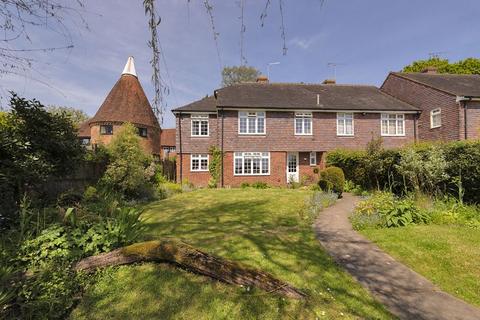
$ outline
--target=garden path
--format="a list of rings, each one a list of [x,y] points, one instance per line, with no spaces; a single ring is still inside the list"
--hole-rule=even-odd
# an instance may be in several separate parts
[[[315,223],[315,230],[317,238],[330,255],[358,281],[363,286],[368,290],[395,315],[402,319],[433,319],[437,320],[448,319],[476,320],[480,319],[480,309],[474,307],[461,300],[442,291],[428,280],[404,265],[398,262],[360,234],[353,230],[348,217],[361,199],[350,194],[344,194],[343,198],[334,205],[321,212]]]

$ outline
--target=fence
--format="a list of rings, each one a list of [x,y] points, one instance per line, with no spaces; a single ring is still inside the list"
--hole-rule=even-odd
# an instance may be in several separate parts
[[[164,159],[159,161],[162,167],[162,171],[164,176],[170,181],[176,182],[176,160],[174,159]]]

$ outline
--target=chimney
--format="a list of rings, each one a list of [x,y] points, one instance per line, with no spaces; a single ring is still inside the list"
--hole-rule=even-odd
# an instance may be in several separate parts
[[[257,83],[269,83],[269,80],[267,76],[263,75],[259,75],[256,80]]]
[[[438,68],[433,66],[429,66],[423,70],[422,73],[431,74],[437,74],[438,69],[436,69]]]
[[[322,84],[329,85],[334,85],[336,84],[336,80],[334,79],[325,79],[322,83]]]

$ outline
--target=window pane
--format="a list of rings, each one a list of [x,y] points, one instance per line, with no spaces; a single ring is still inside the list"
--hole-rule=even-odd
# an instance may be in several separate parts
[[[346,122],[342,119],[338,119],[337,122],[337,134],[341,135],[345,134],[345,127],[344,122]]]
[[[267,158],[263,158],[262,161],[262,174],[268,174],[269,170],[269,159]]]
[[[257,121],[257,133],[264,133],[264,123],[265,119],[263,118],[258,118]]]
[[[208,170],[208,158],[206,159],[201,159],[201,170]]]
[[[397,134],[399,135],[403,135],[404,133],[404,121],[402,120],[398,120],[397,123],[398,127],[397,128]]]
[[[262,159],[258,158],[254,158],[253,160],[252,158],[252,164],[253,174],[259,174],[260,172],[260,160]]]
[[[304,121],[304,134],[311,134],[311,123],[312,119],[310,118],[305,118]]]
[[[240,118],[240,133],[247,133],[247,119],[245,118]]]
[[[396,129],[395,131],[396,124],[396,120],[389,120],[388,123],[388,133],[389,135],[393,135],[396,134]]]
[[[254,133],[256,132],[255,129],[256,118],[253,118],[249,117],[248,120],[248,133]]]
[[[199,160],[197,159],[192,159],[192,168],[190,169],[195,170],[199,170]]]
[[[296,134],[300,134],[304,133],[302,131],[302,119],[300,118],[296,118],[295,121],[295,130]]]
[[[198,120],[194,120],[193,122],[192,120],[192,135],[199,135],[200,133],[199,125],[199,121]]]
[[[201,121],[201,135],[207,136],[208,134],[208,121]]]
[[[236,158],[235,161],[235,174],[241,174],[242,172],[242,159],[240,158]]]
[[[251,174],[252,166],[252,159],[250,158],[245,158],[244,161],[244,173],[247,174]]]
[[[350,135],[354,134],[353,133],[353,119],[350,118],[349,120],[348,117],[345,121],[345,134]]]
[[[388,134],[388,120],[382,120],[382,134]]]

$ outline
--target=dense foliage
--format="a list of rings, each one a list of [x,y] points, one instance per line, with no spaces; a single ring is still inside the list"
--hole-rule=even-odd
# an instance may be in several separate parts
[[[222,165],[222,151],[216,146],[212,145],[209,150],[210,159],[209,164],[209,172],[211,177],[210,178],[208,185],[208,187],[212,188],[216,188],[220,182]]]
[[[239,83],[246,82],[255,82],[260,73],[258,70],[253,67],[247,66],[234,66],[230,67],[224,67],[222,71],[222,87],[224,87]]]
[[[480,146],[480,141],[462,141],[443,144],[422,144],[407,146],[401,149],[387,150],[377,146],[364,151],[336,150],[327,154],[327,165],[342,168],[348,180],[364,189],[372,189],[389,190],[399,195],[414,191],[420,191],[432,195],[451,195],[456,197],[461,201],[476,203],[480,202]]]
[[[63,176],[71,172],[82,158],[84,151],[80,144],[76,135],[76,130],[73,124],[65,114],[53,114],[46,111],[44,106],[37,100],[26,100],[13,94],[10,101],[11,112],[2,114],[0,125],[0,203],[0,226],[15,222],[14,216],[18,210],[20,200],[25,192],[33,193],[43,191],[38,188],[49,176]]]
[[[340,167],[330,166],[320,172],[320,178],[318,184],[321,189],[325,191],[331,191],[336,193],[340,198],[343,192],[345,183],[345,178],[343,170]]]
[[[152,180],[155,173],[155,167],[150,156],[145,153],[140,144],[140,139],[137,134],[137,130],[132,124],[126,123],[114,137],[111,142],[107,147],[109,154],[110,162],[100,182],[101,186],[106,189],[118,193],[128,199],[150,198],[152,196],[153,188]]]
[[[468,58],[454,62],[450,63],[448,59],[443,59],[436,57],[434,57],[427,60],[421,60],[415,61],[411,64],[403,68],[402,72],[422,72],[429,67],[433,67],[437,68],[437,72],[441,73],[458,74],[480,74],[480,59],[474,58]]]

